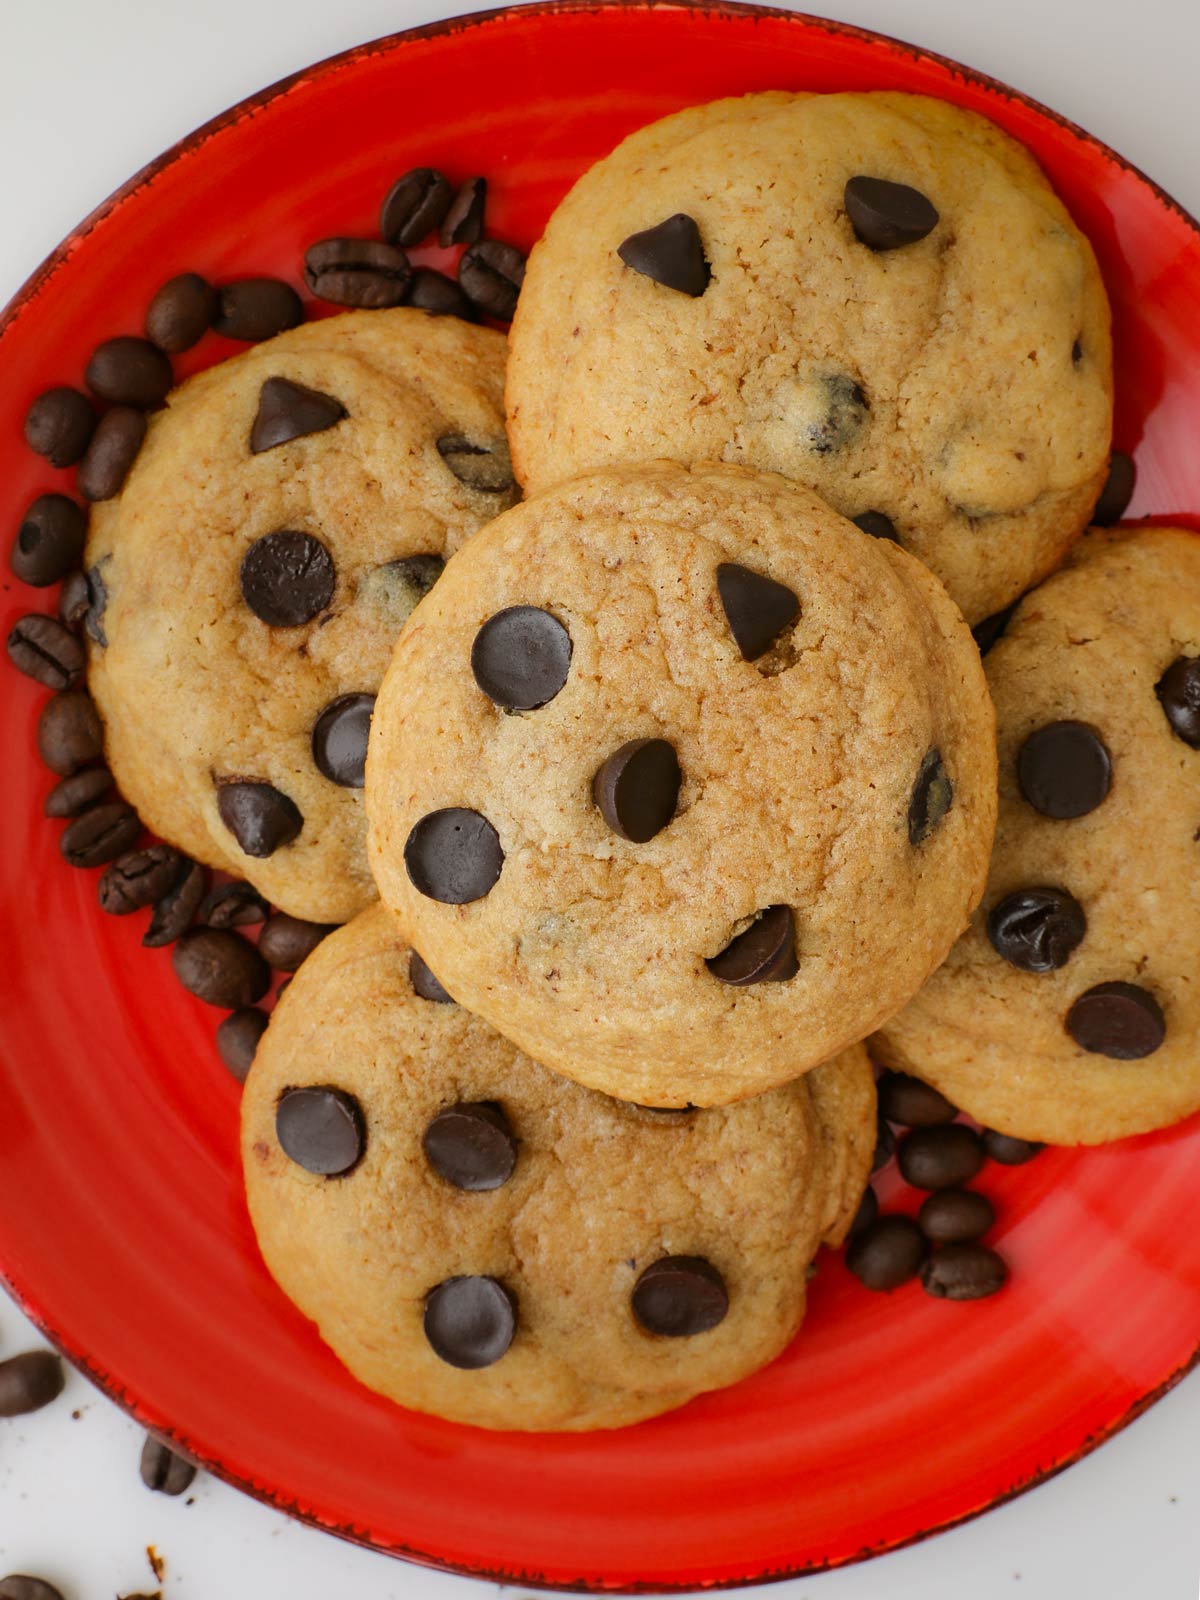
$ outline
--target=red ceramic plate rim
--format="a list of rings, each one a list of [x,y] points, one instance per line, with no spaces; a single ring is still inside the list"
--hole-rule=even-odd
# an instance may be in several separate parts
[[[91,212],[37,268],[0,313],[0,339],[11,328],[47,281],[66,264],[76,243],[173,162],[304,81],[323,79],[366,57],[402,49],[407,42],[501,24],[513,13],[550,17],[562,13],[595,13],[612,9],[678,9],[665,0],[534,0],[528,4],[500,7],[431,22],[357,46],[279,80],[202,125],[144,167]],[[875,31],[797,11],[725,0],[687,0],[686,9],[720,17],[771,17],[938,64],[963,81],[1027,107],[1093,148],[1108,162],[1137,177],[1200,238],[1200,222],[1154,180],[1106,144],[1052,108],[990,76],[932,51]],[[897,1540],[861,1551],[854,1562],[923,1541],[940,1532],[962,1525],[1050,1480],[1130,1425],[1200,1365],[1200,1341],[1191,1356],[1105,1428],[1087,1437],[1073,1453],[973,1510]],[[0,1261],[0,1283],[45,1338],[112,1401],[144,1426],[149,1422],[139,1397],[120,1385],[44,1315],[32,1287],[15,1279],[6,1263]],[[184,1434],[170,1427],[154,1430],[219,1479],[302,1522],[378,1551],[376,1546],[294,1505],[284,1490],[250,1482],[220,1461],[198,1450]],[[443,1558],[411,1547],[384,1551],[441,1570],[527,1588],[631,1593],[683,1591],[695,1585],[576,1583],[549,1582],[509,1571],[461,1567]],[[704,1588],[733,1588],[792,1579],[812,1572],[810,1567],[703,1584]]]

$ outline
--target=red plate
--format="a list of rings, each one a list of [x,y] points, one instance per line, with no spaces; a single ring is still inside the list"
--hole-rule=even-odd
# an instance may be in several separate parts
[[[213,1053],[213,1015],[174,983],[168,954],[139,949],[142,917],[106,921],[95,904],[95,874],[68,870],[40,806],[51,781],[34,759],[33,729],[43,692],[9,672],[0,687],[6,781],[0,792],[0,1153],[4,1174],[0,1263],[19,1302],[108,1392],[224,1478],[303,1517],[384,1551],[523,1584],[684,1587],[755,1580],[849,1561],[973,1515],[1082,1455],[1174,1383],[1196,1358],[1200,1332],[1200,1234],[1177,1223],[1193,1210],[1200,1132],[1196,1125],[1089,1153],[1049,1152],[1027,1169],[986,1171],[1014,1281],[996,1300],[964,1307],[932,1302],[916,1287],[874,1298],[826,1259],[798,1346],[756,1378],[635,1429],[582,1437],[494,1435],[399,1411],[355,1384],[273,1286],[259,1262],[243,1205],[237,1158],[237,1090]],[[304,245],[327,233],[373,232],[380,196],[397,173],[417,163],[488,175],[490,228],[528,246],[573,178],[631,129],[686,104],[754,88],[913,89],[983,111],[1031,146],[1097,247],[1117,313],[1118,443],[1138,450],[1138,514],[1200,509],[1200,236],[1195,223],[1154,186],[1081,131],[1001,86],[904,45],[795,15],[725,9],[533,7],[435,26],[353,52],[282,84],[218,120],[147,170],[82,226],[20,294],[0,328],[0,507],[10,530],[33,494],[68,485],[21,444],[21,416],[33,395],[52,382],[79,382],[89,348],[108,334],[139,331],[147,298],[168,274],[192,268],[219,279],[265,271],[296,279]],[[6,581],[1,623],[54,600]],[[203,366],[229,350],[210,337],[180,368]]]

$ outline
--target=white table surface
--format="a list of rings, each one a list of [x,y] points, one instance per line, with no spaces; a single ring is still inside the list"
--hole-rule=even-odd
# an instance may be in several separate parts
[[[190,129],[265,84],[350,45],[471,6],[421,0],[0,0],[0,305],[78,219],[138,168]],[[296,1524],[215,1481],[198,1478],[190,1505],[147,1492],[138,1479],[139,1429],[73,1372],[63,1397],[40,1415],[0,1422],[0,1572],[29,1571],[54,1580],[69,1600],[94,1600],[156,1588],[145,1551],[151,1545],[166,1559],[165,1596],[187,1600],[355,1599],[470,1600],[493,1587],[428,1572],[353,1548]],[[1117,1439],[1052,1482],[966,1527],[865,1565],[774,1587],[776,1600],[1076,1600],[1195,1600],[1200,1587],[1200,1377],[1198,1372]],[[829,0],[828,14],[924,44],[1035,95],[1099,135],[1200,214],[1200,120],[1194,108],[1200,5],[1190,0],[843,0]],[[0,1356],[39,1342],[20,1314],[0,1296]]]

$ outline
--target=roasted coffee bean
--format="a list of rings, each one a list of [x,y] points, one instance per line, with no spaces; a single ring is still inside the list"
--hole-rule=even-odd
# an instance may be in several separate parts
[[[88,763],[99,760],[103,754],[103,734],[100,720],[92,700],[83,690],[75,689],[57,694],[47,702],[40,715],[37,731],[38,750],[43,763],[53,772],[61,776],[73,774]]]
[[[82,630],[90,603],[86,575],[80,570],[76,569],[68,574],[64,579],[59,599],[59,616],[61,621],[75,632]]]
[[[500,320],[510,320],[514,314],[520,289],[524,279],[526,262],[523,254],[515,247],[497,240],[482,240],[467,249],[459,261],[458,281],[473,304],[486,314]]]
[[[76,480],[79,493],[90,502],[103,502],[119,493],[143,443],[147,426],[144,411],[125,406],[115,406],[101,418],[91,441],[78,467]]]
[[[165,843],[129,852],[112,861],[98,883],[98,898],[102,910],[111,915],[125,915],[147,907],[159,900],[173,888],[180,874],[184,860],[178,851]]]
[[[98,802],[113,786],[113,777],[105,766],[86,768],[60,779],[47,796],[44,806],[44,814],[49,818],[66,819],[77,816]]]
[[[914,785],[910,801],[907,823],[910,843],[915,847],[924,843],[951,809],[954,792],[952,783],[946,770],[940,750],[934,748],[927,752],[922,760]]]
[[[795,924],[791,906],[773,905],[764,909],[747,929],[735,936],[717,956],[705,960],[706,967],[720,981],[733,986],[748,986],[763,982],[781,982],[790,980],[798,972],[798,960],[795,951]]]
[[[437,1356],[449,1365],[466,1370],[480,1370],[500,1360],[511,1345],[517,1326],[517,1306],[513,1294],[495,1278],[484,1276],[463,1276],[447,1279],[429,1292],[424,1307],[424,1330],[427,1340]]]
[[[883,1169],[894,1158],[896,1147],[895,1135],[888,1122],[881,1117],[877,1121],[877,1136],[873,1154],[871,1171],[872,1175]]]
[[[360,790],[365,786],[365,766],[371,720],[376,696],[360,693],[338,696],[324,708],[313,727],[311,746],[314,762],[323,776],[337,785]]]
[[[1030,733],[1022,745],[1017,758],[1018,783],[1025,800],[1042,815],[1057,819],[1075,819],[1088,813],[1101,804],[1111,790],[1112,762],[1107,746],[1097,730],[1082,722],[1067,720],[1046,724]]]
[[[196,273],[186,272],[170,279],[155,293],[148,307],[145,320],[145,334],[158,348],[171,354],[181,353],[194,347],[214,323],[220,308],[218,292],[208,281]]]
[[[206,925],[215,928],[230,928],[258,924],[265,921],[270,909],[266,900],[249,884],[239,880],[215,887],[205,898],[199,909],[199,920]]]
[[[48,460],[55,468],[66,468],[78,461],[88,446],[97,423],[97,414],[91,402],[81,391],[70,387],[55,387],[38,395],[27,411],[24,423],[24,437],[31,449]]]
[[[928,1245],[919,1227],[910,1218],[900,1215],[885,1215],[877,1218],[851,1240],[846,1251],[846,1266],[869,1290],[890,1291],[906,1283],[916,1276],[927,1254]]]
[[[325,431],[347,417],[346,409],[337,398],[281,377],[270,377],[262,385],[258,408],[249,439],[249,448],[252,454],[258,454],[300,438]]]
[[[409,981],[414,993],[419,997],[434,1003],[454,1003],[453,998],[440,982],[419,954],[414,950],[410,952],[409,967]]]
[[[471,652],[471,667],[479,688],[496,704],[508,711],[537,710],[557,696],[568,680],[573,645],[566,627],[548,611],[531,605],[507,607],[489,618],[476,633]]]
[[[1078,901],[1066,891],[1054,888],[1039,887],[1013,891],[998,902],[988,914],[987,927],[990,942],[999,955],[1021,970],[1042,973],[1062,968],[1084,938],[1087,927],[1086,915]]]
[[[885,1071],[877,1082],[879,1114],[890,1122],[912,1128],[942,1125],[954,1121],[958,1111],[938,1090],[916,1078],[900,1072]]]
[[[1168,668],[1156,686],[1156,693],[1168,722],[1174,733],[1190,747],[1200,749],[1200,657],[1179,656]]]
[[[870,536],[899,544],[900,540],[893,522],[886,514],[873,510],[868,510],[851,519],[856,527]]]
[[[313,535],[290,530],[281,530],[256,538],[246,551],[240,567],[240,587],[245,604],[268,626],[280,628],[301,626],[309,622],[331,603],[336,584],[334,563],[325,545]]]
[[[1066,1023],[1068,1032],[1082,1049],[1118,1060],[1137,1060],[1154,1053],[1164,1041],[1166,1029],[1162,1009],[1154,995],[1145,989],[1125,982],[1114,981],[1097,985],[1077,998],[1070,1009]]]
[[[281,1147],[290,1160],[313,1174],[329,1177],[345,1175],[359,1163],[365,1150],[366,1130],[361,1108],[353,1096],[329,1085],[286,1089],[280,1097],[276,1112],[276,1131]]]
[[[807,386],[808,418],[801,427],[801,434],[808,448],[817,455],[827,455],[845,449],[854,442],[869,418],[870,407],[866,394],[859,383],[846,374],[823,374]]]
[[[12,1574],[0,1579],[0,1600],[64,1600],[61,1592],[47,1581],[37,1577],[21,1574]]]
[[[86,367],[85,379],[90,389],[102,399],[116,405],[127,406],[145,411],[154,409],[163,403],[173,384],[173,372],[169,358],[155,345],[145,339],[131,336],[119,336],[103,342],[93,353]]]
[[[298,325],[304,320],[304,308],[299,296],[289,284],[272,278],[251,278],[236,281],[221,287],[218,292],[219,306],[214,322],[215,330],[224,337],[246,342],[262,342]]]
[[[1017,607],[1020,603],[1019,599],[1001,611],[993,614],[974,626],[972,632],[981,655],[986,655],[1003,635]]]
[[[60,837],[60,850],[65,860],[73,867],[85,869],[104,865],[120,856],[134,844],[141,830],[141,824],[134,810],[123,802],[115,801],[96,805],[86,810],[70,821]]]
[[[218,809],[221,819],[245,854],[257,858],[266,858],[296,838],[303,829],[303,816],[293,801],[270,783],[253,780],[223,780],[218,783]]]
[[[9,658],[17,669],[43,686],[57,691],[70,688],[78,681],[86,665],[86,657],[80,641],[64,624],[53,617],[41,614],[30,614],[18,620],[9,633],[6,647]]]
[[[446,808],[425,815],[411,828],[403,854],[408,875],[420,894],[446,904],[466,904],[485,896],[499,878],[505,856],[495,829],[479,812],[462,808]]]
[[[865,1188],[858,1208],[848,1230],[847,1238],[852,1239],[862,1232],[876,1220],[879,1210],[878,1196],[869,1183]]]
[[[62,579],[76,567],[81,559],[86,537],[86,517],[81,507],[66,496],[51,493],[40,496],[32,502],[25,514],[10,552],[10,567],[20,580],[33,586],[44,587]]]
[[[398,246],[379,241],[338,237],[321,240],[310,247],[305,256],[305,283],[315,297],[331,303],[362,309],[380,309],[399,306],[405,298],[412,273],[407,256]]]
[[[256,1007],[245,1007],[231,1013],[217,1027],[215,1037],[219,1057],[232,1076],[239,1082],[244,1083],[254,1060],[259,1041],[269,1022],[267,1014]]]
[[[845,210],[857,238],[873,251],[883,252],[913,243],[926,237],[939,223],[939,213],[924,194],[910,186],[875,177],[860,175],[850,179],[845,186],[844,195]]]
[[[701,1257],[671,1255],[654,1262],[640,1274],[632,1294],[632,1309],[637,1320],[648,1333],[664,1337],[689,1337],[711,1330],[723,1320],[728,1311],[729,1297],[722,1275],[710,1262]]]
[[[502,1109],[494,1103],[458,1103],[438,1113],[428,1125],[423,1136],[423,1148],[429,1164],[438,1175],[457,1189],[473,1192],[493,1190],[502,1186],[513,1174],[517,1157],[517,1140]]]
[[[84,619],[85,631],[93,641],[104,648],[108,643],[105,628],[105,617],[107,602],[107,590],[101,569],[102,563],[87,570],[85,574],[85,582],[88,594],[88,605]]]
[[[743,659],[753,661],[764,655],[799,617],[802,605],[795,593],[784,584],[738,564],[721,562],[716,569],[717,588],[729,627]]]
[[[981,1134],[985,1152],[989,1158],[1001,1164],[1013,1166],[1025,1164],[1042,1151],[1044,1144],[1007,1135],[991,1129],[984,1129]]]
[[[37,1411],[52,1402],[62,1391],[65,1381],[61,1358],[46,1350],[34,1350],[14,1356],[0,1363],[0,1417],[13,1417]]]
[[[475,308],[458,283],[444,274],[429,268],[419,267],[413,271],[406,303],[414,308],[421,309],[433,315],[452,315],[468,321],[475,321],[477,314]]]
[[[650,228],[630,235],[617,248],[617,253],[624,264],[636,272],[670,289],[695,298],[703,295],[711,279],[711,269],[705,256],[703,242],[695,219],[684,213],[676,213]]]
[[[476,177],[462,184],[455,195],[441,223],[439,237],[440,247],[447,248],[456,245],[473,245],[482,238],[487,190],[486,178]]]
[[[1119,451],[1113,451],[1110,457],[1108,476],[1092,515],[1092,524],[1101,527],[1111,526],[1120,520],[1131,501],[1136,482],[1136,468],[1131,456]]]
[[[950,1243],[936,1249],[921,1270],[922,1286],[931,1297],[956,1301],[968,1301],[987,1297],[999,1291],[1008,1279],[1008,1267],[995,1251],[976,1243]]]
[[[145,948],[161,948],[179,939],[191,925],[205,892],[207,876],[202,866],[186,857],[181,857],[180,870],[176,881],[163,897],[155,903],[150,921],[141,941]]]
[[[441,436],[436,443],[436,448],[449,469],[464,485],[479,492],[494,493],[508,492],[514,485],[513,469],[507,441],[501,435],[484,443],[474,442],[459,434]]]
[[[273,969],[293,973],[327,936],[335,930],[336,924],[325,924],[308,921],[278,912],[268,918],[260,934],[258,949]]]
[[[185,933],[175,944],[172,961],[176,976],[188,991],[206,1003],[233,1011],[254,1004],[266,994],[271,982],[271,972],[265,960],[252,944],[233,931],[198,928]]]
[[[439,226],[454,196],[453,186],[440,172],[429,168],[416,168],[406,173],[392,186],[383,203],[380,216],[380,231],[384,239],[394,244],[410,247],[418,244]]]
[[[620,837],[631,842],[644,843],[665,828],[675,815],[682,775],[674,746],[664,739],[638,739],[624,744],[605,761],[595,774],[592,786],[593,799],[610,829]]]
[[[981,1139],[974,1130],[962,1124],[951,1124],[943,1126],[919,1128],[908,1134],[900,1143],[898,1149],[898,1164],[902,1176],[913,1188],[932,1190],[962,1186],[970,1182],[981,1169],[985,1158]]]
[[[152,1435],[147,1435],[141,1454],[140,1465],[140,1475],[145,1487],[172,1497],[180,1495],[188,1489],[196,1477],[197,1468]]]
[[[995,1222],[995,1213],[992,1204],[983,1194],[963,1188],[946,1188],[931,1193],[919,1209],[918,1222],[926,1237],[935,1244],[970,1242],[982,1236]]]

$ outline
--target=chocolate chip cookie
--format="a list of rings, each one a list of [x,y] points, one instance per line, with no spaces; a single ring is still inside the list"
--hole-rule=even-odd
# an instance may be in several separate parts
[[[921,993],[872,1042],[881,1059],[927,1080],[975,1118],[1010,1136],[1066,1144],[1090,1144],[1167,1126],[1200,1107],[1200,537],[1182,529],[1087,534],[1065,569],[1024,600],[985,663],[1000,728],[1000,814],[987,891],[968,931]]]
[[[988,121],[941,101],[894,93],[817,95],[768,92],[691,108],[638,131],[578,180],[532,253],[512,331],[507,400],[514,465],[528,493],[610,461],[722,459],[778,471],[817,490],[836,510],[904,546],[934,570],[972,623],[1000,610],[1054,568],[1087,523],[1105,480],[1111,429],[1110,311],[1092,250],[1028,153]]]
[[[251,1216],[270,1272],[359,1380],[404,1405],[495,1430],[583,1430],[634,1423],[754,1371],[785,1348],[804,1316],[806,1270],[820,1243],[841,1242],[863,1191],[875,1136],[873,1081],[861,1046],[788,1087],[727,1110],[666,1112],[620,1104],[548,1072],[452,1001],[379,906],[328,938],[300,969],[259,1046],[243,1100],[243,1155]]]
[[[371,856],[381,895],[454,995],[539,1061],[618,1098],[657,1105],[724,1104],[796,1077],[864,1035],[902,1005],[946,955],[982,891],[996,808],[993,718],[976,646],[938,581],[896,545],[866,536],[798,485],[741,467],[656,465],[597,472],[511,510],[457,554],[400,644],[380,691],[367,766]]]
[[[500,407],[505,342],[494,332],[406,309],[340,316],[296,329],[190,380],[151,418],[147,440],[120,498],[93,508],[88,544],[90,685],[105,724],[107,758],[118,783],[148,826],[201,861],[247,879],[284,910],[315,921],[343,921],[375,897],[364,850],[363,766],[374,695],[398,632],[453,550],[515,497]]]

